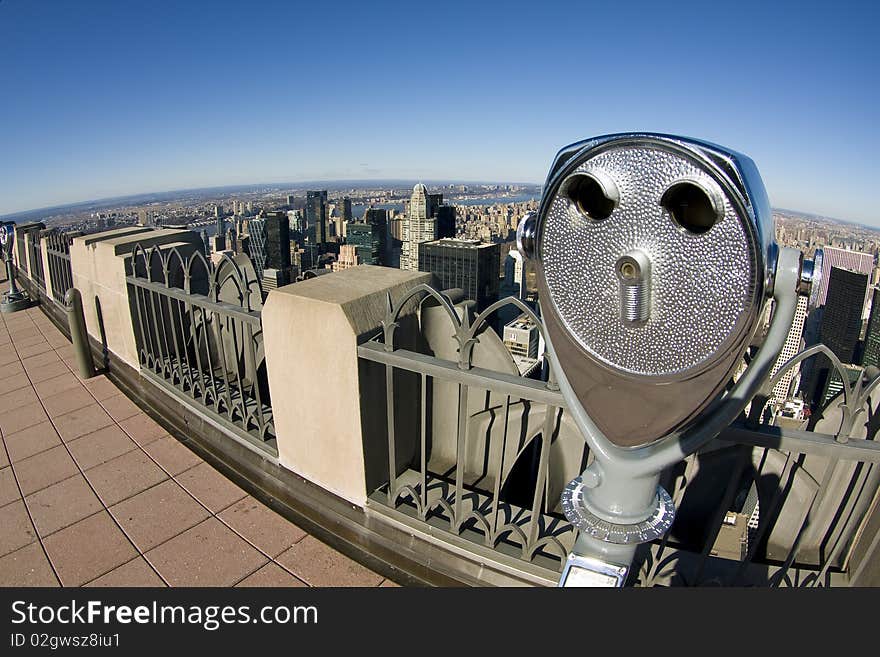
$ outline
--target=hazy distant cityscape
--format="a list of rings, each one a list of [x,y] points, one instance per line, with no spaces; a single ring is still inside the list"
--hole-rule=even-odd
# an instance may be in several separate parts
[[[32,211],[11,216],[20,224],[35,221],[49,229],[84,234],[133,226],[189,229],[201,235],[207,257],[247,255],[265,298],[270,290],[293,282],[365,264],[434,273],[443,289],[460,288],[480,311],[501,297],[515,296],[538,310],[534,264],[523,260],[515,248],[516,225],[527,212],[537,210],[542,187],[536,184],[443,182],[425,185],[414,181],[392,180],[237,186],[148,194]],[[794,247],[816,262],[820,280],[811,299],[802,301],[790,338],[777,367],[804,347],[821,341],[829,345],[854,376],[866,366],[880,365],[880,304],[875,304],[873,292],[880,283],[880,230],[797,211],[778,209],[773,212],[778,245]],[[841,387],[840,376],[819,358],[793,369],[776,385],[770,407],[782,422],[786,417],[800,426]],[[539,375],[544,347],[538,345],[536,326],[508,310],[494,324],[523,375]]]
[[[281,185],[250,185],[173,191],[91,201],[6,215],[3,219],[21,223],[25,221],[41,221],[49,227],[63,227],[67,230],[92,231],[108,223],[122,225],[137,223],[140,211],[151,213],[157,225],[202,223],[215,217],[215,207],[219,206],[226,215],[232,216],[232,203],[248,203],[256,214],[261,210],[273,210],[285,205],[288,195],[294,195],[299,210],[304,206],[306,189],[328,189],[330,202],[345,197],[351,198],[354,218],[362,218],[364,210],[369,206],[390,208],[402,211],[416,181],[389,180],[370,182],[328,182]],[[539,197],[541,185],[517,183],[447,183],[429,185],[431,189],[443,193],[448,201],[463,205],[474,205],[511,202]]]
[[[377,207],[403,213],[412,191],[414,181],[336,182],[280,185],[276,184],[239,186],[173,191],[85,202],[6,215],[2,219],[19,222],[41,221],[48,227],[88,233],[110,226],[135,225],[147,212],[156,225],[206,226],[215,224],[217,207],[227,217],[233,216],[233,203],[243,203],[256,216],[262,211],[277,210],[286,204],[288,195],[294,196],[294,209],[304,208],[306,189],[327,188],[329,203],[348,196],[352,205],[352,219],[361,220],[367,207]],[[507,213],[512,210],[528,208],[527,202],[540,199],[541,185],[514,183],[428,183],[429,192],[443,193],[447,204],[463,207],[457,211],[459,234],[471,238],[483,239],[506,238],[507,234],[496,225],[478,218]],[[880,229],[800,211],[779,208],[774,210],[777,239],[781,245],[799,247],[808,258],[821,246],[834,246],[878,255],[880,251]],[[463,206],[484,206],[485,210],[474,209],[464,210]],[[495,212],[487,209],[496,205]]]

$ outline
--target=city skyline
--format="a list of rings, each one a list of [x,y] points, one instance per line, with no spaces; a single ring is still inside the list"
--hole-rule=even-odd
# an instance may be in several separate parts
[[[684,134],[726,144],[751,156],[758,163],[774,206],[880,227],[872,195],[879,139],[870,112],[879,99],[871,63],[876,59],[876,7],[861,7],[827,13],[820,8],[740,7],[735,15],[718,6],[674,11],[641,6],[579,8],[552,5],[538,12],[509,3],[504,8],[445,5],[441,8],[339,5],[332,14],[318,7],[268,3],[244,9],[228,3],[212,3],[210,12],[199,6],[155,3],[148,7],[11,2],[0,3],[0,51],[9,65],[0,74],[8,100],[0,110],[6,156],[0,167],[0,214],[146,192],[243,184],[256,180],[383,179],[511,180],[541,183],[557,149],[571,140],[601,133],[640,130]],[[415,103],[410,90],[415,81],[431,90]],[[304,29],[325,23],[333,31]],[[310,83],[324,93],[308,93]]]
[[[302,199],[309,188],[321,187],[336,191],[364,191],[370,189],[384,189],[411,188],[415,182],[424,183],[428,188],[438,190],[448,187],[468,186],[505,187],[536,187],[535,198],[539,199],[543,182],[437,179],[381,179],[335,180],[278,181],[148,191],[111,197],[85,199],[57,205],[29,208],[0,215],[1,220],[40,220],[42,214],[50,212],[69,213],[81,207],[89,208],[95,212],[124,205],[140,205],[157,201],[172,202],[197,193],[207,199],[222,195],[233,195],[237,193],[254,193],[283,190],[295,193],[291,195]],[[880,231],[880,224],[863,223],[840,217],[824,215],[796,208],[773,205],[772,211],[783,213],[791,213],[806,218],[836,222]]]

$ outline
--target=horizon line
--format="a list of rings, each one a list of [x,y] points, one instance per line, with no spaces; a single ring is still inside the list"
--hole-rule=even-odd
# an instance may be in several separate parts
[[[312,183],[370,183],[391,182],[395,183],[422,182],[426,180],[431,184],[494,184],[543,186],[543,182],[486,180],[439,179],[417,178],[363,178],[341,179],[322,179],[318,178],[301,181],[291,181],[240,183],[148,191],[82,200],[65,203],[10,212],[0,215],[0,219],[6,219],[14,216],[91,204],[108,203],[141,196],[184,193],[188,192],[217,190],[233,188],[246,188],[264,186],[306,186]]]
[[[287,181],[227,184],[151,191],[97,198],[11,212],[0,215],[0,220],[11,220],[15,217],[36,213],[53,211],[93,204],[104,204],[108,205],[127,199],[155,195],[181,194],[191,192],[219,190],[235,188],[251,188],[263,186],[284,186],[301,187],[316,183],[330,184],[353,183],[408,183],[429,181],[425,184],[465,184],[482,185],[486,184],[529,185],[543,187],[544,183],[524,181],[478,180],[411,178],[363,178],[341,179],[318,179],[299,181]],[[857,226],[880,232],[880,228],[851,220],[780,206],[770,208],[774,212],[789,212],[803,216],[828,220]]]

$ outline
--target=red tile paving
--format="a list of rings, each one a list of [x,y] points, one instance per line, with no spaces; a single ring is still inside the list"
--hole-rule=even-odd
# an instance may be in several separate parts
[[[81,381],[76,371],[71,346],[37,307],[0,317],[0,433],[0,586],[388,586],[394,584],[324,544],[253,497],[173,437],[128,399],[104,375]]]

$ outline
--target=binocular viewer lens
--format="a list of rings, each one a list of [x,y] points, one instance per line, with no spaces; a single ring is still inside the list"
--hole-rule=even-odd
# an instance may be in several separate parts
[[[574,144],[560,151],[548,177],[538,213],[524,218],[518,229],[518,243],[523,255],[537,260],[538,286],[543,316],[554,351],[582,405],[609,439],[620,446],[638,446],[653,442],[685,426],[721,391],[752,338],[771,292],[776,250],[772,237],[772,218],[766,193],[754,163],[744,155],[704,142],[673,136],[634,133],[600,137]]]

